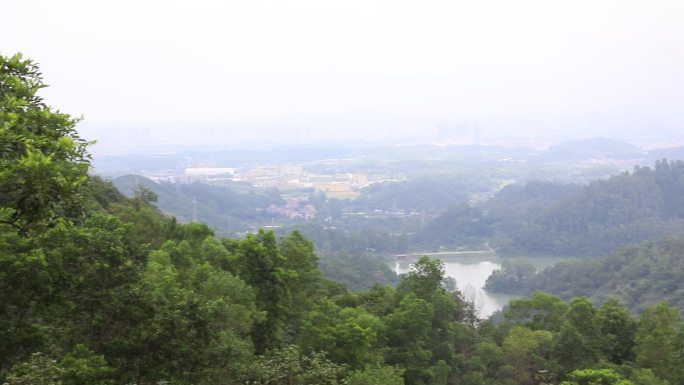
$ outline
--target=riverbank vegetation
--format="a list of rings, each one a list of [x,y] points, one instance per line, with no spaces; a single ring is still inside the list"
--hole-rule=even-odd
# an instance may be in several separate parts
[[[579,296],[585,296],[602,303],[611,298],[616,298],[632,312],[639,313],[663,301],[667,301],[678,309],[684,309],[684,284],[681,279],[684,273],[684,237],[676,236],[657,242],[648,241],[640,244],[628,245],[605,257],[592,260],[578,260],[564,261],[538,272],[525,260],[512,260],[503,262],[501,270],[497,271],[488,279],[486,289],[495,292],[528,295],[536,291],[545,291],[567,299]]]

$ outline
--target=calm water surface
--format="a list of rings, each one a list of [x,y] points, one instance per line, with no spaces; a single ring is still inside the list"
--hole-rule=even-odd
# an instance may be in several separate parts
[[[493,254],[485,256],[465,256],[440,258],[445,265],[446,275],[455,279],[459,290],[463,293],[466,298],[474,303],[479,316],[485,318],[504,307],[512,299],[518,298],[518,296],[488,292],[483,288],[487,279],[493,271],[500,268],[502,259]],[[552,257],[550,258],[528,258],[530,262],[540,269],[550,266],[563,259]],[[409,261],[396,262],[394,267],[396,274],[402,274],[408,272],[412,265]]]

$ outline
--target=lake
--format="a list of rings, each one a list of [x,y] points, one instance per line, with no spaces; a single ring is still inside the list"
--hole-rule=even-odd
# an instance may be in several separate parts
[[[483,288],[487,279],[493,271],[499,269],[503,259],[492,253],[470,255],[466,254],[457,255],[447,254],[429,257],[440,259],[444,262],[446,275],[455,279],[459,290],[464,294],[465,298],[473,302],[480,317],[485,318],[504,307],[512,299],[518,298],[518,296],[488,292]],[[542,257],[538,258],[527,258],[538,269],[542,269],[562,260],[568,260],[560,257]],[[413,261],[399,261],[395,263],[394,269],[397,274],[403,274],[410,270]]]

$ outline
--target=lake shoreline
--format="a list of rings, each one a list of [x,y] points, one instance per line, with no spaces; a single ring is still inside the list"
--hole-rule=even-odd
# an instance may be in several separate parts
[[[433,259],[439,259],[444,263],[445,275],[455,279],[457,287],[467,300],[474,303],[479,317],[486,318],[507,305],[510,300],[521,297],[517,295],[487,292],[484,288],[486,280],[495,270],[501,269],[501,262],[511,257],[502,257],[493,252],[489,251],[485,253],[459,252],[460,253],[447,252],[437,255],[426,255]],[[414,254],[409,258],[388,260],[392,269],[398,274],[404,274],[411,270],[413,264],[426,254]],[[561,261],[567,260],[567,258],[557,257],[532,257],[527,259],[538,269],[543,269]]]

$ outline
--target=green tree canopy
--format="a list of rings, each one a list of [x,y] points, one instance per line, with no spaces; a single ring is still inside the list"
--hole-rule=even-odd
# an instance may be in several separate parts
[[[18,54],[11,57],[0,56],[0,223],[11,225],[22,232],[43,226],[61,215],[77,215],[81,213],[78,207],[81,202],[78,198],[80,189],[86,180],[89,166],[89,156],[86,151],[88,143],[78,136],[75,127],[77,120],[66,114],[55,111],[44,103],[38,92],[45,87],[36,64]]]

